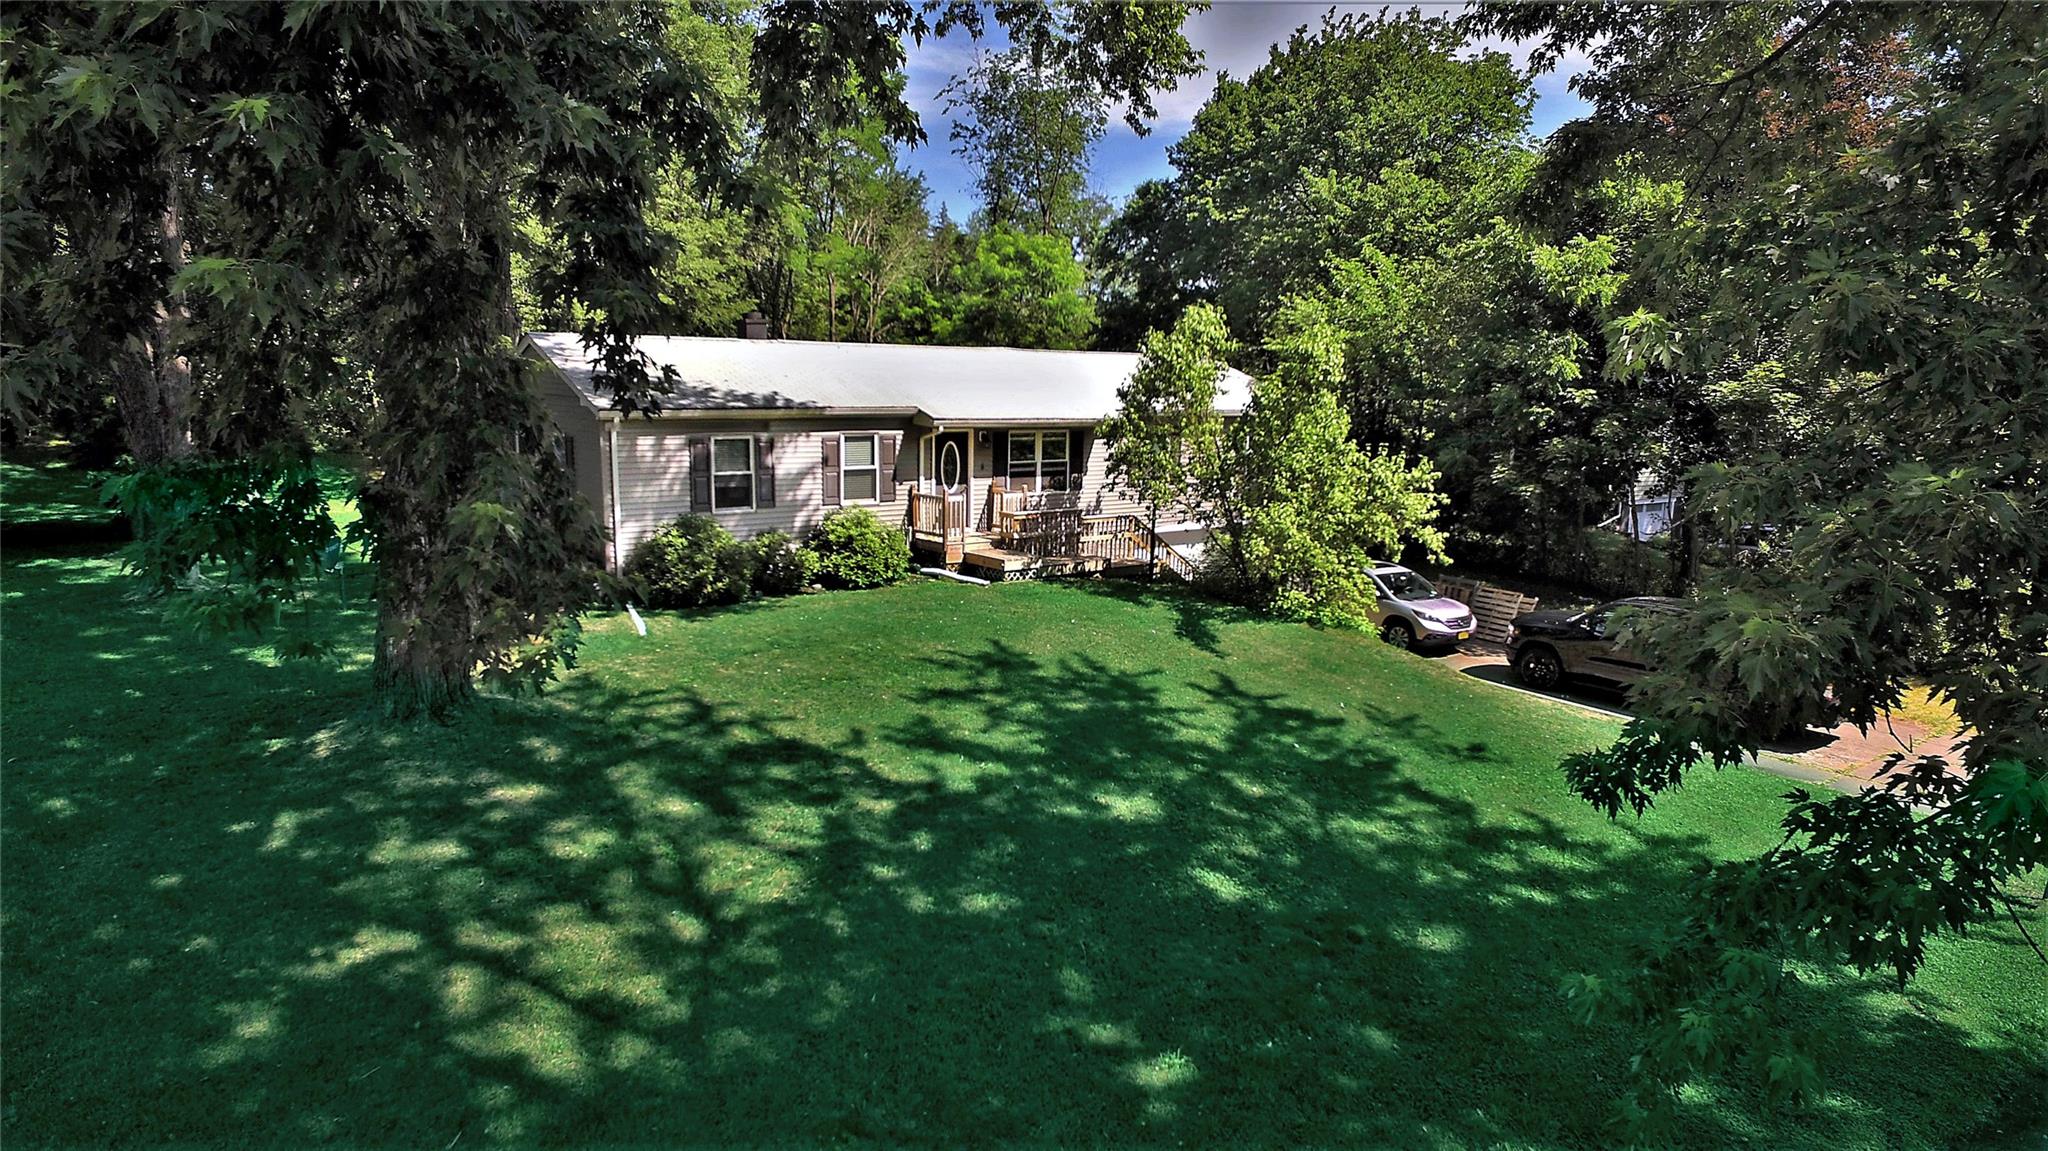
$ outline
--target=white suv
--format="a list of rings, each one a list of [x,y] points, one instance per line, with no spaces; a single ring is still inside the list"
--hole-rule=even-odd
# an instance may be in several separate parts
[[[1381,638],[1390,644],[1405,649],[1418,646],[1454,644],[1470,637],[1474,623],[1473,613],[1467,605],[1457,600],[1441,597],[1428,581],[1410,569],[1392,564],[1377,564],[1367,570],[1379,598],[1374,617]]]

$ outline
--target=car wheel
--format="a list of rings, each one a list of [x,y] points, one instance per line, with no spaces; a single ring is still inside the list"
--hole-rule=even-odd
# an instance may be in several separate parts
[[[1415,638],[1413,630],[1407,622],[1397,619],[1386,621],[1380,629],[1380,636],[1383,641],[1399,649],[1408,650],[1414,646]]]
[[[1526,686],[1540,690],[1549,690],[1556,687],[1562,678],[1562,668],[1558,656],[1548,647],[1532,647],[1525,650],[1516,661],[1515,668],[1518,677]]]

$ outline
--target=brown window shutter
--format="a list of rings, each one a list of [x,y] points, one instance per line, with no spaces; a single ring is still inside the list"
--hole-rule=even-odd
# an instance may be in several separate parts
[[[710,512],[712,508],[712,485],[710,439],[706,436],[690,436],[688,440],[688,468],[691,508],[692,512]]]
[[[1009,433],[1007,429],[997,429],[992,432],[991,438],[992,476],[1007,477],[1009,462]]]
[[[754,507],[759,508],[772,508],[776,506],[774,455],[774,437],[765,435],[756,436],[755,449],[755,486]]]
[[[1084,487],[1085,474],[1089,465],[1088,453],[1092,450],[1092,429],[1088,428],[1070,429],[1068,451],[1069,491],[1080,492]]]
[[[826,434],[822,439],[823,502],[827,506],[838,506],[842,503],[841,492],[841,437],[837,434]]]
[[[899,448],[900,434],[886,434],[879,435],[879,499],[883,502],[893,502],[895,497],[896,472]]]

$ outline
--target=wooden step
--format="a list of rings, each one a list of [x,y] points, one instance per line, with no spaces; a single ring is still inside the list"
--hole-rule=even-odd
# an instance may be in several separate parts
[[[962,565],[975,570],[975,574],[994,580],[1014,580],[1100,573],[1106,565],[1102,558],[1073,555],[1049,556],[1033,556],[988,544],[976,543],[967,548]]]

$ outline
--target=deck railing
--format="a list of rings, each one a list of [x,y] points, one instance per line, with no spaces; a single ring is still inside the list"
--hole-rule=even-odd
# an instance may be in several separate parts
[[[934,491],[912,490],[909,499],[909,516],[912,541],[937,544],[943,552],[947,563],[958,563],[964,555],[968,521],[968,499],[965,491]]]
[[[1149,565],[1156,559],[1161,570],[1190,582],[1195,578],[1194,563],[1183,554],[1157,537],[1143,517],[1127,514],[1088,516],[1073,507],[1042,508],[1035,510],[1002,510],[999,502],[998,539],[1007,549],[1038,558],[1077,556],[1102,559],[1109,568]]]
[[[1015,536],[1021,531],[1037,530],[1035,525],[1019,522],[1019,517],[1030,517],[1039,513],[1067,511],[1079,514],[1080,493],[1067,491],[1011,490],[992,488],[990,503],[990,533],[999,539]]]

